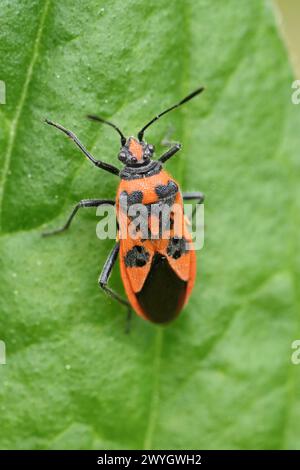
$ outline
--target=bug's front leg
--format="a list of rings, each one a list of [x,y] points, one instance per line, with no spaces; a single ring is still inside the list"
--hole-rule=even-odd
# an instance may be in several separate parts
[[[116,167],[112,165],[105,162],[103,162],[94,158],[88,151],[73,132],[67,129],[61,125],[50,120],[46,119],[45,122],[50,125],[56,128],[62,132],[70,138],[81,151],[95,166],[113,174],[118,175],[119,175],[119,169]]]
[[[49,236],[57,234],[62,232],[68,229],[74,217],[79,209],[80,208],[85,207],[83,208],[90,207],[98,207],[101,205],[115,205],[115,201],[111,200],[110,200],[88,199],[90,200],[82,200],[78,203],[77,203],[66,222],[63,226],[57,229],[47,232],[42,233],[42,236]]]
[[[128,334],[130,327],[130,323],[132,311],[131,307],[128,301],[122,297],[107,285],[113,268],[118,257],[120,246],[120,242],[117,242],[108,257],[105,263],[99,278],[98,282],[100,287],[112,298],[121,304],[127,307],[127,316],[126,331]]]
[[[181,149],[181,144],[177,143],[172,147],[159,158],[158,160],[163,163],[170,159],[173,156]]]

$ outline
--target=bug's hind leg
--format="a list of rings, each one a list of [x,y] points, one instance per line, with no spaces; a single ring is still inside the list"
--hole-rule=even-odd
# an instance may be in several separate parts
[[[131,307],[128,301],[120,296],[120,295],[113,290],[107,285],[113,268],[118,256],[120,246],[119,242],[117,242],[108,257],[105,263],[101,273],[98,281],[99,285],[109,296],[123,305],[127,308],[127,318],[125,332],[129,334],[130,328],[130,323],[132,311]]]
[[[112,200],[107,200],[92,199],[88,200],[82,200],[78,203],[77,203],[66,222],[63,226],[57,229],[47,232],[42,233],[42,236],[49,236],[61,233],[69,228],[71,223],[79,208],[85,207],[97,207],[101,205],[115,205],[115,202]]]

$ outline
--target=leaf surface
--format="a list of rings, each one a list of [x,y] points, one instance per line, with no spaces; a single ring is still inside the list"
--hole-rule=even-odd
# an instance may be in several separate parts
[[[290,361],[292,340],[299,338],[299,134],[300,114],[290,100],[292,77],[286,53],[277,32],[270,4],[260,0],[219,2],[114,0],[106,1],[13,1],[2,1],[0,16],[0,78],[7,83],[7,104],[0,107],[0,338],[6,342],[7,364],[0,367],[1,448],[51,449],[64,448],[104,449],[159,448],[299,448],[298,433],[300,414],[299,371]],[[135,317],[130,336],[124,334],[125,313],[97,288],[97,277],[114,242],[97,240],[95,233],[96,217],[94,209],[81,210],[69,233],[48,239],[41,238],[42,230],[62,224],[74,204],[82,198],[113,198],[119,179],[93,168],[64,136],[42,123],[46,117],[73,129],[96,157],[116,164],[119,142],[113,130],[87,121],[84,115],[95,112],[117,123],[126,135],[134,134],[153,116],[200,85],[207,86],[205,94],[147,130],[147,140],[157,145],[169,133],[185,147],[167,166],[185,190],[202,190],[206,195],[205,215],[206,237],[204,250],[198,253],[198,278],[190,303],[176,322],[163,330]],[[117,271],[113,277],[113,286],[122,289]]]

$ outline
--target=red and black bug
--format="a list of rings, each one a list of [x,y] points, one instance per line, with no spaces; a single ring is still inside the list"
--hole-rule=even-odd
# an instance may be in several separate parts
[[[129,316],[132,308],[140,317],[155,323],[167,323],[176,318],[189,298],[195,281],[196,271],[196,257],[191,238],[184,216],[183,201],[195,201],[199,204],[203,204],[204,196],[201,192],[181,193],[178,183],[163,169],[163,164],[180,150],[181,145],[176,143],[158,159],[153,159],[154,146],[145,142],[144,133],[147,128],[165,114],[187,102],[203,91],[202,86],[176,104],[156,116],[139,131],[137,138],[131,137],[127,139],[115,124],[96,116],[87,116],[92,120],[107,124],[117,131],[121,140],[121,147],[118,158],[125,165],[121,170],[110,164],[95,159],[73,133],[59,124],[46,120],[47,123],[57,128],[71,138],[88,159],[96,166],[121,178],[115,200],[92,199],[80,201],[74,208],[64,226],[45,235],[58,234],[68,229],[74,216],[80,207],[97,207],[101,205],[114,205],[116,209],[119,231],[116,243],[105,263],[99,279],[99,286],[114,299],[128,308]],[[120,225],[128,227],[131,221],[123,207],[123,201],[126,201],[126,207],[136,204],[143,204],[149,211],[147,223],[150,233],[150,237],[140,236],[124,238],[120,236]],[[170,211],[170,223],[165,230],[160,226],[159,236],[151,237],[154,228],[153,215],[160,204],[167,204],[169,208],[178,207],[181,217],[181,231],[179,236],[172,222],[172,211]],[[127,298],[126,300],[108,286],[109,277],[118,256],[120,257],[120,271]]]

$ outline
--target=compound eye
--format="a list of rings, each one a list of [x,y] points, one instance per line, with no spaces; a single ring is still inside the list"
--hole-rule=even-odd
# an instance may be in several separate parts
[[[155,149],[154,145],[150,144],[149,143],[148,148],[149,152],[152,154],[153,154]]]
[[[118,156],[118,157],[121,162],[125,162],[127,159],[126,153],[123,151],[121,151]]]

